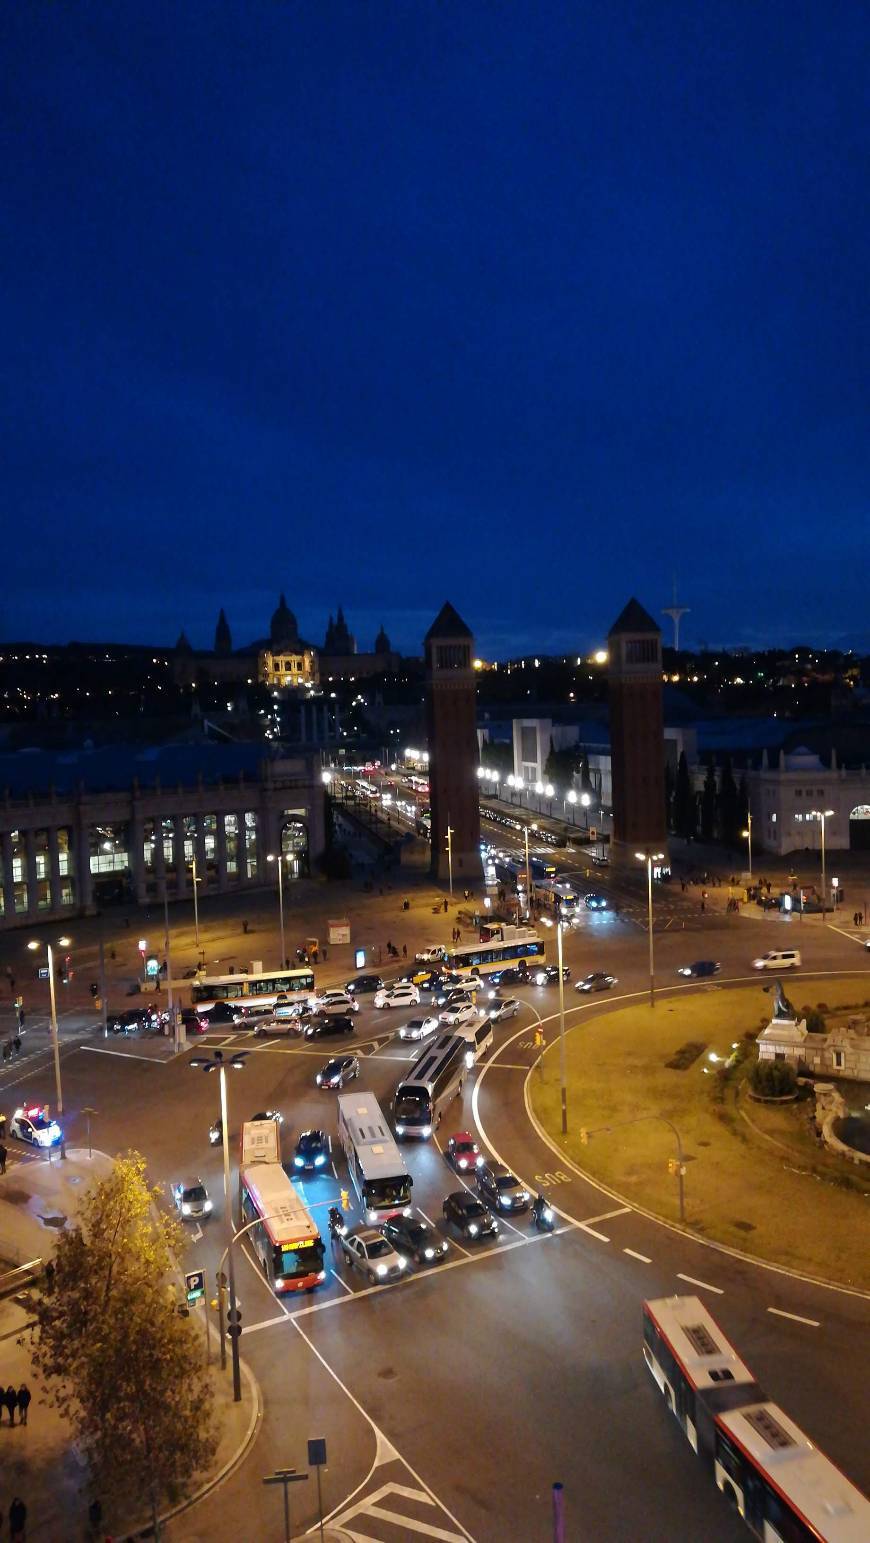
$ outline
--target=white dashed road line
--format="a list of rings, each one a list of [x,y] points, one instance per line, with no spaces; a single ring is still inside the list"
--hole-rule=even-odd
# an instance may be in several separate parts
[[[765,1310],[771,1314],[812,1327],[820,1327],[821,1322],[783,1310],[769,1307]]]
[[[597,1223],[606,1221],[624,1214],[630,1214],[632,1207],[624,1206],[585,1220],[582,1225],[586,1227],[590,1227]]]
[[[652,1260],[648,1257],[628,1247],[624,1247],[623,1252],[627,1255],[637,1260],[646,1264],[651,1264]]]
[[[691,1284],[720,1295],[724,1294],[723,1289],[711,1284],[677,1271],[677,1278]]]

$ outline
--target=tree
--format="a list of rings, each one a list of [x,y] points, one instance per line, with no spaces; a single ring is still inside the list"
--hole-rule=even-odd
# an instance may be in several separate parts
[[[711,841],[714,835],[717,799],[717,787],[714,767],[712,761],[708,766],[702,793],[701,804],[701,836],[703,841]]]
[[[685,752],[681,752],[678,762],[673,799],[673,827],[677,835],[687,840],[693,839],[696,833],[697,823],[697,808],[695,795],[689,771]]]
[[[734,847],[739,843],[741,825],[739,795],[734,777],[730,754],[724,756],[720,779],[718,800],[720,833],[722,841],[727,845]]]
[[[180,1226],[158,1208],[159,1192],[148,1188],[143,1157],[130,1152],[82,1199],[77,1226],[60,1234],[55,1259],[55,1287],[35,1307],[38,1328],[33,1364],[47,1384],[53,1405],[70,1421],[87,1458],[94,1486],[100,1495],[136,1504],[149,1502],[155,1515],[163,1498],[176,1495],[209,1460],[217,1446],[212,1393],[204,1362],[202,1341],[189,1319],[179,1316],[172,1276],[184,1242]]]

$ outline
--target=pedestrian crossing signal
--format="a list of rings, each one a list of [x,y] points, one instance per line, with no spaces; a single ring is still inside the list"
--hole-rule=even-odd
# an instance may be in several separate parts
[[[350,1207],[350,1197],[348,1189],[342,1189],[340,1193],[341,1206],[343,1211],[349,1211]]]
[[[231,1339],[236,1339],[240,1336],[242,1331],[241,1322],[241,1313],[239,1305],[229,1307],[227,1314],[227,1319],[228,1323],[227,1332]]]

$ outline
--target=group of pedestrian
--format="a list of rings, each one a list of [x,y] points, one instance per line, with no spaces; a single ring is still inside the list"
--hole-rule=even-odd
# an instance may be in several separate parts
[[[856,928],[862,927],[864,923],[864,913],[861,911],[856,911],[853,915],[853,922]]]
[[[15,1496],[11,1504],[9,1512],[10,1543],[24,1543],[27,1514],[27,1508],[21,1497]],[[2,1528],[3,1514],[0,1508],[0,1528]]]
[[[456,944],[460,943],[462,935],[461,930],[458,926],[454,926],[452,930],[452,942]]]
[[[16,1408],[19,1412],[21,1425],[26,1426],[28,1422],[28,1411],[32,1396],[26,1384],[22,1383],[18,1390],[10,1383],[4,1393],[0,1393],[0,1400],[8,1411],[10,1426],[14,1426]]]

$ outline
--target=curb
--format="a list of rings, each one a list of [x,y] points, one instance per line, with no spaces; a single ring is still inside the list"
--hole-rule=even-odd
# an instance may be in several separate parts
[[[259,1383],[245,1361],[241,1359],[240,1368],[251,1390],[253,1407],[248,1427],[240,1444],[236,1450],[218,1471],[213,1475],[193,1494],[159,1516],[160,1527],[189,1510],[215,1490],[243,1461],[256,1438],[263,1415],[263,1398]],[[122,1534],[119,1543],[135,1543],[139,1540],[154,1537],[153,1525],[150,1521],[135,1530]]]

